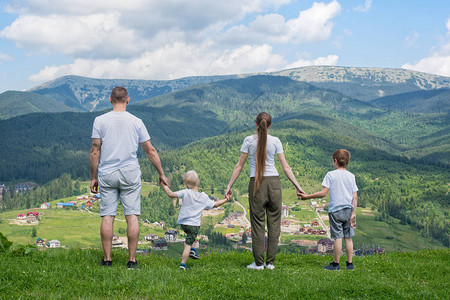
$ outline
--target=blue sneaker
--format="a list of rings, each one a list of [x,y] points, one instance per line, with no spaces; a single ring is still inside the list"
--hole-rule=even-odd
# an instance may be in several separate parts
[[[181,263],[179,267],[181,270],[189,270],[189,268],[185,265],[187,264]]]
[[[194,259],[200,259],[200,256],[197,252],[195,248],[192,248],[190,252],[189,257],[193,258]]]

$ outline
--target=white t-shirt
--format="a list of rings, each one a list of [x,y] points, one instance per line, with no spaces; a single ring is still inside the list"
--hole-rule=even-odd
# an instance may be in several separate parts
[[[353,192],[357,192],[358,190],[355,179],[355,176],[350,172],[346,170],[338,169],[328,172],[325,176],[321,185],[329,189],[330,195],[330,199],[328,211],[333,212],[340,210],[344,208],[353,208],[352,201],[352,196]]]
[[[276,137],[269,135],[267,137],[266,153],[265,170],[263,177],[272,176],[279,176],[278,172],[275,166],[275,155],[283,153],[283,148],[280,140]],[[250,177],[255,177],[256,167],[256,156],[257,144],[258,140],[256,134],[245,137],[243,144],[241,148],[241,152],[249,154],[250,168]]]
[[[135,166],[139,168],[137,156],[137,151],[140,143],[148,141],[150,137],[142,120],[127,112],[117,112],[111,111],[95,118],[92,133],[92,138],[101,138],[100,164],[98,169],[99,175],[113,172],[126,166]]]
[[[183,225],[200,226],[201,222],[201,215],[203,210],[208,209],[212,209],[216,203],[208,197],[206,193],[202,192],[196,192],[190,189],[185,189],[176,192],[178,197],[182,199],[182,206],[180,210],[177,223]]]

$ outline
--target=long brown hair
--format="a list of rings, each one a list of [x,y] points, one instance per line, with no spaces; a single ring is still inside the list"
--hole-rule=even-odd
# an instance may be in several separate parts
[[[258,114],[258,115],[255,121],[257,126],[257,133],[258,139],[256,153],[256,165],[255,180],[253,194],[254,196],[258,190],[263,177],[265,171],[266,153],[267,137],[268,133],[268,129],[271,124],[271,117],[267,112],[262,112]]]

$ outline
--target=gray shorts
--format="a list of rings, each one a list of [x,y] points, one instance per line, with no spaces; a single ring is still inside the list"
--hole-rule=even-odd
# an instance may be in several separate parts
[[[100,216],[115,216],[117,212],[119,197],[124,208],[124,215],[140,215],[140,203],[141,181],[141,173],[140,168],[134,166],[132,167],[125,167],[119,170],[106,174],[99,175],[98,178],[100,194]]]
[[[352,226],[351,228],[350,223],[352,208],[345,208],[334,212],[329,213],[329,220],[331,236],[332,239],[347,238],[354,236],[354,232]]]

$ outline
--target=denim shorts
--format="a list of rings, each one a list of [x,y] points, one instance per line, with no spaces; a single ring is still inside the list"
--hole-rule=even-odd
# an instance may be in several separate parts
[[[354,236],[354,232],[352,226],[351,228],[350,223],[352,208],[344,208],[334,212],[329,213],[329,220],[331,237],[332,239],[347,238]]]
[[[117,212],[119,198],[124,208],[124,215],[140,215],[140,203],[141,181],[141,173],[140,168],[134,166],[132,167],[125,167],[107,174],[103,174],[98,176],[100,195],[100,216],[115,216]]]
[[[181,224],[181,227],[182,229],[186,234],[185,244],[192,246],[196,239],[200,229],[200,226],[196,226],[186,225]]]

